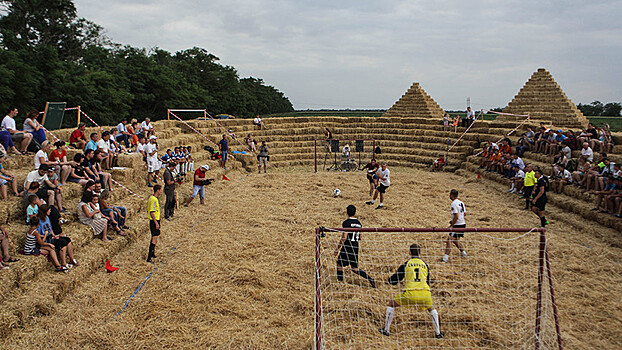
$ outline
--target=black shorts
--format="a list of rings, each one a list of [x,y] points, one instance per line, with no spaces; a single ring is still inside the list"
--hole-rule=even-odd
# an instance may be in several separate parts
[[[535,203],[533,206],[537,208],[540,211],[544,211],[547,202],[547,198],[545,197],[540,197]]]
[[[152,237],[156,237],[160,235],[160,229],[157,229],[154,220],[150,220],[150,227],[151,235]],[[158,220],[158,225],[160,222],[160,220]]]
[[[338,266],[343,267],[349,266],[352,268],[358,268],[358,249],[356,248],[343,246],[338,256],[337,263]]]
[[[368,174],[366,175],[369,182],[372,183],[375,181],[373,177],[373,175]]]
[[[67,237],[62,236],[57,239],[53,239],[52,242],[56,249],[61,249],[68,245],[71,241],[71,239]]]
[[[457,238],[461,238],[464,237],[464,233],[460,232],[451,232],[450,231],[449,236]],[[463,225],[454,225],[453,228],[466,228],[466,224],[461,224]]]
[[[386,189],[390,186],[386,186],[382,184],[380,184],[377,189],[379,193],[385,193]]]

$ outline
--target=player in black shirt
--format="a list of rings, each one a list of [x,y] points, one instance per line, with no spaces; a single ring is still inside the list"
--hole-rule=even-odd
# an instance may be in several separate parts
[[[367,175],[366,175],[370,185],[370,190],[369,195],[372,196],[377,186],[378,180],[376,173],[380,166],[379,165],[376,161],[376,160],[372,158],[370,162],[364,167],[367,171]]]
[[[353,272],[368,280],[373,288],[375,288],[375,281],[365,271],[358,269],[358,255],[360,236],[361,232],[343,232],[341,239],[335,252],[335,256],[337,257],[337,277],[339,281],[343,281],[343,268],[349,266]],[[362,226],[359,220],[355,218],[356,208],[354,205],[349,205],[347,208],[348,219],[343,222],[342,227],[345,228],[361,228]]]
[[[534,187],[532,205],[532,210],[540,219],[541,223],[541,227],[545,227],[549,223],[544,216],[544,212],[547,201],[547,196],[546,194],[548,190],[549,184],[547,177],[542,175],[542,170],[538,168],[535,171],[535,175],[537,182]]]

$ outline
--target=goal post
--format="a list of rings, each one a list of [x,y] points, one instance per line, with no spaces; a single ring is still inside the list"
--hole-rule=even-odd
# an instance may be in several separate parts
[[[344,171],[357,170],[363,168],[363,162],[368,160],[366,156],[361,157],[361,155],[371,154],[370,158],[375,158],[376,152],[376,139],[367,139],[361,138],[357,139],[351,138],[349,139],[337,138],[331,139],[314,139],[314,172],[318,172],[318,162],[323,161],[323,170],[339,170]],[[347,145],[351,148],[348,156],[343,155],[343,147]],[[321,157],[322,150],[324,155],[322,160],[318,159]],[[370,144],[372,148],[371,151],[367,148]]]
[[[563,349],[545,228],[315,228],[315,269],[314,342],[316,350],[339,348],[466,348]],[[445,339],[434,339],[431,323],[426,312],[416,306],[395,308],[395,318],[389,338],[377,331],[384,326],[386,305],[403,289],[384,283],[408,257],[408,247],[415,242],[421,247],[421,258],[429,267],[431,277],[430,288],[433,304],[440,316],[441,329],[445,334]],[[342,282],[336,278],[336,249],[344,232],[358,232],[360,239],[358,267],[376,280],[376,288],[371,288],[364,278],[350,272],[348,267],[344,267]],[[448,263],[441,263],[448,232],[462,233],[465,237],[461,241],[468,255],[462,258],[454,246]]]

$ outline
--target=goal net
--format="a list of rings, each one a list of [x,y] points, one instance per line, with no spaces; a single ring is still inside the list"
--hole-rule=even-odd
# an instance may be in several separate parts
[[[316,248],[315,341],[316,349],[410,348],[505,349],[562,349],[545,233],[545,229],[481,229],[395,228],[331,229],[317,228],[316,233]],[[430,313],[415,305],[396,307],[389,337],[380,333],[379,329],[384,328],[387,306],[404,288],[403,281],[394,286],[386,283],[399,267],[411,258],[409,248],[414,242],[420,246],[420,258],[429,266],[430,290],[434,308],[438,311],[443,339],[436,339]],[[375,280],[376,288],[349,267],[344,267],[342,282],[337,279],[337,248],[344,232],[359,232],[358,268]],[[468,256],[463,257],[453,244],[448,264],[442,263],[448,231],[464,233],[460,240]]]

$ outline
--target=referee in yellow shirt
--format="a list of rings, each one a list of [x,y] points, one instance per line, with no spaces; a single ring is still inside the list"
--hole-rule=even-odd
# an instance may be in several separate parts
[[[158,198],[162,193],[162,189],[161,185],[154,185],[153,189],[155,193],[149,197],[148,202],[148,211],[150,230],[152,238],[150,243],[148,255],[147,262],[152,263],[152,258],[156,258],[155,249],[160,232],[160,207]]]
[[[443,338],[444,336],[440,330],[440,326],[438,312],[433,306],[429,285],[430,283],[430,278],[428,265],[419,257],[420,253],[420,247],[416,244],[410,245],[410,252],[411,258],[399,267],[396,273],[391,276],[387,283],[395,285],[404,279],[405,283],[405,288],[402,292],[389,302],[386,312],[385,328],[379,328],[379,332],[386,336],[390,336],[390,326],[394,316],[396,307],[401,306],[418,306],[422,310],[427,310],[430,314],[434,329],[436,338]]]
[[[525,210],[529,210],[530,208],[532,194],[534,187],[536,183],[535,173],[531,164],[525,166],[525,171],[524,169],[525,174],[524,181],[523,197],[520,198],[526,198],[526,205]]]

